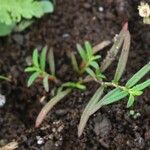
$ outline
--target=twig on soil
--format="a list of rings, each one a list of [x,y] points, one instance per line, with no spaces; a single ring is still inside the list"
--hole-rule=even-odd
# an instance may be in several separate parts
[[[103,41],[97,45],[94,46],[93,49],[94,54],[103,49],[111,44],[111,41],[105,40],[107,41]]]
[[[0,150],[14,150],[18,148],[18,143],[16,142],[11,142],[6,145],[0,148]]]

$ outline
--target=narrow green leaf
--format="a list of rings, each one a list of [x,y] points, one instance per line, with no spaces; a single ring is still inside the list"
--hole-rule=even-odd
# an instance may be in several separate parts
[[[106,105],[111,104],[118,101],[118,100],[122,99],[128,95],[128,92],[126,91],[121,91],[117,93],[118,94],[113,95],[110,97],[104,100],[103,101],[102,103],[104,104],[102,105]]]
[[[93,56],[91,60],[96,60],[102,57],[99,55],[95,55],[97,56]]]
[[[98,101],[103,93],[104,87],[100,86],[102,87],[99,87],[93,96],[90,100],[88,104],[86,106],[82,114],[78,128],[78,136],[80,137],[83,132],[83,131],[90,116],[90,112],[91,108],[95,106]]]
[[[33,52],[32,60],[34,65],[39,68],[39,64],[38,59],[39,55],[38,54],[38,50],[36,48]]]
[[[86,88],[86,86],[78,83],[77,82],[76,87],[81,90],[85,90]]]
[[[131,107],[133,105],[134,101],[134,96],[131,94],[130,93],[129,99],[127,103],[127,108]]]
[[[132,89],[135,90],[139,90],[140,91],[150,86],[150,79],[149,79],[144,82],[133,87]]]
[[[91,61],[90,63],[90,67],[91,66],[96,69],[99,69],[99,66],[97,62],[95,61]]]
[[[148,64],[146,65],[139,70],[135,75],[132,75],[134,76],[130,79],[129,80],[126,84],[126,87],[130,88],[134,86],[139,80],[143,78],[143,76],[145,76],[150,70],[150,64]]]
[[[72,91],[70,89],[66,89],[66,90],[60,92],[54,97],[43,107],[38,116],[36,120],[35,126],[38,127],[39,127],[42,122],[46,116],[49,111],[61,100]]]
[[[3,76],[0,75],[0,80],[5,80],[9,81],[11,80],[7,77]]]
[[[106,94],[103,98],[104,99],[106,99],[114,95],[118,94],[121,90],[118,88],[116,88],[112,90]]]
[[[47,46],[45,46],[42,50],[40,57],[40,68],[44,71],[45,71],[46,61],[46,56],[47,50]]]
[[[79,72],[79,68],[75,55],[74,56],[73,52],[71,52],[71,59],[72,65],[75,71],[78,72]]]
[[[91,45],[87,40],[85,43],[85,47],[88,59],[90,60],[92,58],[93,54],[93,50]]]
[[[103,106],[106,105],[111,104],[118,101],[122,99],[128,95],[128,92],[124,91],[117,91],[116,93],[115,91],[113,95],[111,92],[111,96],[106,98],[105,97],[105,96],[101,99],[91,111],[91,116],[93,114]]]
[[[79,53],[84,63],[88,62],[87,61],[87,59],[86,54],[84,50],[81,46],[82,45],[78,44],[76,46]]]
[[[48,80],[49,76],[47,75],[46,75],[43,80],[43,85],[46,92],[50,91],[49,90],[49,84]]]
[[[130,48],[130,43],[131,39],[129,31],[127,31],[125,37],[122,50],[119,60],[116,71],[114,79],[115,82],[118,82],[122,76],[126,66],[127,61]]]
[[[28,87],[30,87],[39,75],[39,72],[36,72],[32,74],[29,78],[27,84]]]
[[[86,88],[86,86],[81,84],[81,83],[67,82],[68,83],[64,83],[62,86],[62,87],[75,88],[83,90],[87,89]]]
[[[95,79],[95,74],[92,69],[88,68],[86,68],[85,71],[91,76]]]
[[[100,80],[105,79],[106,79],[105,74],[104,76],[98,68],[96,71],[96,78]]]
[[[40,71],[39,68],[33,67],[28,67],[23,71],[28,72]]]
[[[50,71],[53,76],[55,76],[55,62],[54,53],[52,48],[50,48],[48,55],[48,59]]]

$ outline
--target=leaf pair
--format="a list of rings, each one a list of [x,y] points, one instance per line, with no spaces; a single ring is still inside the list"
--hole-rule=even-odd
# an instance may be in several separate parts
[[[32,85],[37,78],[42,78],[43,80],[43,85],[46,91],[49,91],[49,79],[51,80],[55,80],[56,76],[55,78],[55,66],[53,51],[54,50],[50,49],[49,54],[50,54],[48,58],[52,60],[49,60],[49,64],[52,75],[47,73],[45,69],[46,69],[46,60],[47,50],[47,46],[45,46],[42,50],[41,54],[39,56],[38,51],[36,48],[33,52],[32,59],[32,66],[26,68],[25,71],[26,72],[31,72],[32,74],[28,80],[27,84],[28,86],[28,87]]]
[[[131,107],[133,105],[135,98],[135,96],[138,96],[142,94],[144,89],[150,86],[150,79],[147,80],[142,83],[138,84],[137,84],[150,70],[150,64],[148,64],[146,65],[139,70],[130,80],[129,79],[125,86],[130,89],[128,90],[130,94],[127,105],[127,108]]]

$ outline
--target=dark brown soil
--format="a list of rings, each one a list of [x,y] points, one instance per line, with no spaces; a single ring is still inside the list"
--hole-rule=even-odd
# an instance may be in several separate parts
[[[46,95],[48,100],[52,94],[46,93],[41,85],[37,84],[28,89],[26,86],[26,81],[28,77],[28,74],[24,73],[24,69],[27,65],[26,61],[32,53],[33,49],[36,47],[39,49],[46,45],[53,47],[56,59],[57,74],[63,81],[76,80],[76,75],[71,69],[71,65],[66,53],[69,50],[76,50],[75,46],[78,42],[82,44],[85,40],[89,40],[94,45],[99,43],[104,40],[110,40],[121,30],[122,24],[128,20],[129,22],[129,28],[132,38],[131,49],[127,66],[127,69],[124,75],[123,81],[126,81],[130,77],[150,60],[150,30],[149,26],[143,24],[140,17],[138,17],[137,6],[141,1],[137,0],[66,0],[58,0],[56,8],[54,13],[44,17],[36,22],[28,29],[22,33],[13,33],[10,37],[0,39],[0,74],[11,75],[13,80],[11,83],[5,82],[1,82],[0,87],[0,92],[6,96],[7,101],[5,106],[0,109],[0,146],[14,140],[19,141],[19,150],[56,150],[102,150],[100,149],[121,150],[131,149],[135,150],[144,149],[150,150],[150,91],[146,90],[142,96],[138,98],[133,108],[136,112],[141,113],[139,117],[135,119],[131,116],[128,115],[129,110],[126,109],[126,100],[112,105],[104,107],[91,117],[87,125],[81,138],[77,138],[77,128],[82,111],[97,87],[96,83],[89,84],[86,92],[75,91],[60,102],[52,111],[39,129],[34,129],[34,123],[38,113],[42,107],[39,101],[42,96]],[[115,70],[115,65],[112,65],[107,72],[106,75],[110,80]],[[37,135],[44,139],[44,143],[40,145],[37,142]],[[107,48],[102,53],[103,56],[108,49]],[[100,11],[101,7],[105,10]]]

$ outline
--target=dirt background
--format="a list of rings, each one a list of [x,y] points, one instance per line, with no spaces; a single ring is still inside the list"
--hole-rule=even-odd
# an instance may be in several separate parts
[[[34,122],[42,106],[39,102],[42,96],[46,95],[48,100],[52,93],[46,93],[41,84],[36,84],[30,88],[26,88],[26,82],[29,75],[23,72],[35,46],[40,50],[43,46],[47,45],[53,47],[56,59],[57,75],[64,81],[75,80],[77,76],[73,71],[69,60],[65,52],[71,50],[76,51],[75,45],[78,43],[82,44],[86,40],[90,41],[94,46],[104,40],[111,40],[115,35],[119,33],[124,22],[129,21],[129,29],[132,37],[131,48],[126,72],[124,74],[123,83],[150,60],[150,26],[142,24],[142,20],[138,15],[137,5],[141,2],[138,0],[71,0],[58,0],[54,14],[45,16],[36,22],[24,32],[20,33],[14,33],[8,37],[0,39],[0,74],[5,74],[12,77],[13,81],[11,83],[5,82],[1,82],[0,87],[0,92],[6,96],[7,101],[5,106],[0,109],[0,147],[9,142],[16,140],[19,144],[19,150],[99,150],[103,149],[116,150],[124,150],[128,149],[137,150],[141,149],[150,150],[150,91],[146,90],[142,96],[138,97],[133,109],[141,115],[135,119],[127,113],[129,112],[126,108],[126,100],[109,106],[105,106],[91,117],[87,125],[81,138],[77,138],[77,128],[81,114],[86,105],[98,86],[94,83],[88,84],[88,90],[84,92],[75,91],[60,102],[52,111],[39,129],[34,129]],[[115,62],[106,72],[106,76],[111,79],[115,70]],[[43,144],[38,144],[37,136],[39,136],[44,140]],[[100,52],[104,56],[109,47]],[[51,89],[54,87],[51,84]]]

